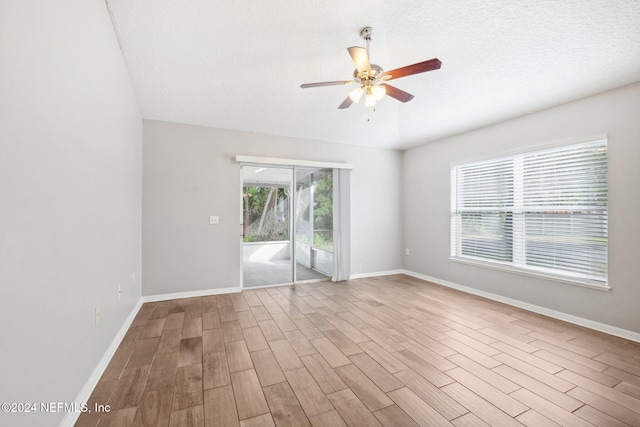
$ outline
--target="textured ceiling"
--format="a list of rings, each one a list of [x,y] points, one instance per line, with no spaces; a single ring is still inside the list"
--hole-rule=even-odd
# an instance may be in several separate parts
[[[318,0],[302,1],[279,0],[106,0],[144,118],[293,137],[390,148],[406,148],[532,112],[640,80],[640,0],[401,0],[387,1]],[[371,60],[387,70],[437,57],[443,62],[442,69],[394,80],[395,86],[416,96],[406,105],[386,96],[373,110],[358,103],[345,110],[336,109],[350,90],[348,85],[302,89],[300,83],[351,79],[354,67],[346,48],[353,45],[365,46],[358,33],[363,26],[372,26]]]

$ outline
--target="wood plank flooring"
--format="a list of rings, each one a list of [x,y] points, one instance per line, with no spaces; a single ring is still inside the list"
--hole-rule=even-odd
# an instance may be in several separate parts
[[[200,297],[144,304],[87,403],[112,406],[110,413],[83,413],[75,426],[385,426],[640,426],[640,344],[611,336],[402,275],[346,281],[338,284],[323,282],[243,291],[237,294]]]

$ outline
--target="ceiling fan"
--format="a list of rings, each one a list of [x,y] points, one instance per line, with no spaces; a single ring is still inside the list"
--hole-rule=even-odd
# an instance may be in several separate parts
[[[361,30],[360,35],[366,42],[366,48],[358,47],[349,47],[348,51],[357,69],[353,72],[353,80],[345,80],[302,84],[301,88],[354,84],[358,84],[357,88],[351,92],[338,108],[345,109],[354,103],[358,103],[365,94],[365,107],[372,107],[386,95],[404,103],[410,101],[414,96],[386,83],[390,80],[434,70],[440,69],[441,61],[436,58],[384,72],[379,65],[370,63],[369,56],[369,45],[373,31],[371,27],[366,27]]]

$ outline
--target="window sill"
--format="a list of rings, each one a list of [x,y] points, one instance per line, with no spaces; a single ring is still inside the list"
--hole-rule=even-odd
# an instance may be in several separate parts
[[[449,257],[449,261],[458,263],[471,265],[486,268],[518,274],[533,277],[540,278],[568,284],[593,289],[603,291],[607,291],[611,290],[608,283],[602,284],[597,284],[593,281],[584,280],[557,275],[531,270],[527,270],[513,266],[490,262],[467,258],[453,257]]]

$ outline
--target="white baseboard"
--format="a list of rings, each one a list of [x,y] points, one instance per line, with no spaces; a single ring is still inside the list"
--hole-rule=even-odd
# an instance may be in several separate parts
[[[405,270],[400,269],[398,270],[391,270],[375,272],[365,273],[352,274],[350,275],[350,279],[356,279],[372,277],[385,276],[389,275],[402,274],[406,274]]]
[[[240,287],[230,287],[224,288],[211,289],[195,291],[183,292],[165,294],[142,296],[142,303],[162,301],[185,298],[205,296],[232,293],[236,293],[241,292],[242,288]]]
[[[107,367],[138,312],[142,306],[143,302],[141,297],[137,302],[119,330],[91,375],[76,397],[74,401],[76,405],[86,404],[89,399],[91,394]],[[72,411],[67,413],[59,425],[72,427],[80,416],[81,412]]]
[[[401,271],[406,275],[427,281],[475,295],[483,297],[496,301],[561,320],[591,329],[602,332],[636,342],[640,342],[640,333],[616,327],[554,310],[524,302],[488,292],[483,291],[448,281],[407,270]]]

